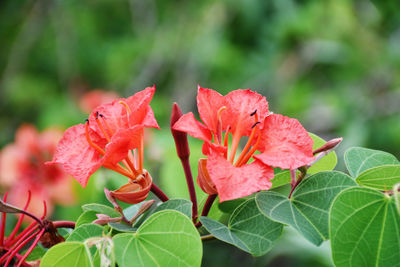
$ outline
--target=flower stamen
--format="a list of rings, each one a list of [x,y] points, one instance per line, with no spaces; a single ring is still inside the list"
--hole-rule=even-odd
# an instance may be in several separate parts
[[[87,121],[85,125],[85,131],[86,139],[91,147],[95,149],[97,152],[103,156],[105,153],[105,151],[97,145],[98,144],[93,143],[92,139],[90,138],[89,131],[89,122]]]
[[[222,143],[222,123],[221,114],[223,111],[227,109],[227,107],[225,106],[223,106],[218,110],[217,115],[217,126],[215,140],[216,144],[218,144],[218,145]]]
[[[98,120],[100,114],[97,112],[96,115],[96,122],[101,131],[104,135],[107,141],[110,142],[111,140],[109,135],[105,130],[102,124],[99,119]]]
[[[256,127],[259,122],[258,120],[258,116],[256,112],[257,110],[254,111],[254,112],[249,115],[251,116],[255,116],[255,123],[252,127],[252,131],[248,140],[239,157],[234,165],[237,167],[245,157],[253,141],[257,129]]]

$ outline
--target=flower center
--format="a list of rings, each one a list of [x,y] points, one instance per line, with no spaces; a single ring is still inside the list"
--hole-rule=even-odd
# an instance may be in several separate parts
[[[130,178],[132,180],[136,180],[140,175],[143,171],[143,148],[144,144],[143,139],[143,130],[141,130],[140,139],[140,144],[137,150],[135,149],[132,154],[129,150],[128,156],[124,158],[121,162],[124,167],[118,164],[113,165],[111,164],[104,164],[103,166],[109,169],[111,169]],[[95,118],[96,123],[98,127],[106,139],[109,144],[114,133],[108,123],[105,116],[97,112]],[[85,132],[86,138],[90,146],[96,150],[102,157],[106,154],[105,150],[95,143],[93,141],[90,136],[89,130],[89,122],[90,121],[86,120],[85,127]],[[128,127],[130,124],[130,120],[129,116],[131,111],[128,105],[125,101],[119,101],[119,104],[123,105],[126,109],[127,121]]]
[[[241,138],[240,134],[232,133],[232,142],[230,151],[229,153],[229,158],[226,152],[226,156],[229,161],[237,167],[239,167],[247,163],[248,161],[255,152],[260,142],[261,137],[260,133],[258,117],[257,110],[256,110],[249,115],[254,118],[255,123],[253,124],[251,133],[243,149],[234,164],[236,152]],[[217,115],[217,130],[214,142],[219,145],[223,143],[224,147],[228,148],[229,133],[231,133],[231,128],[229,125],[225,131],[224,137],[222,140],[222,122],[221,115],[224,110],[227,110],[225,105],[218,110]],[[255,137],[256,140],[254,144]]]

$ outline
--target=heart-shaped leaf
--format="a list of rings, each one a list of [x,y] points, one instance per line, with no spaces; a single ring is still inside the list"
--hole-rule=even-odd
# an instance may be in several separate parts
[[[400,164],[398,165],[388,165],[376,167],[367,170],[361,173],[356,179],[359,184],[363,186],[373,188],[384,191],[391,190],[395,184],[400,183]]]
[[[260,209],[265,215],[274,220],[285,224],[289,224],[299,232],[307,239],[315,245],[320,245],[323,241],[328,239],[328,214],[330,206],[334,198],[339,192],[348,187],[357,185],[351,177],[343,173],[334,171],[328,172],[321,172],[303,180],[294,191],[290,199],[280,193],[269,191],[257,193],[256,200]]]
[[[200,220],[205,228],[218,239],[231,244],[239,248],[256,256],[262,255],[268,252],[272,247],[274,243],[279,237],[282,231],[283,225],[273,221],[266,217],[259,211],[254,198],[252,198],[241,204],[232,214],[229,221],[228,226],[207,217],[201,217]]]
[[[99,214],[105,214],[111,217],[120,217],[120,215],[117,211],[110,207],[105,205],[94,203],[90,203],[92,204],[86,204],[82,206],[83,211],[93,211]]]
[[[50,248],[44,256],[41,261],[40,266],[43,267],[92,267],[90,256],[88,254],[88,252],[83,243],[79,242],[64,242],[56,245]]]
[[[400,260],[400,216],[397,212],[394,199],[373,189],[355,187],[344,190],[335,198],[330,211],[330,231],[332,254],[333,260],[336,266],[399,266]]]
[[[176,210],[181,212],[187,216],[191,219],[192,217],[192,202],[188,200],[184,199],[171,199],[165,202],[164,202],[155,209],[154,212],[158,212],[158,211],[170,209],[171,210]]]
[[[118,234],[113,237],[115,254],[118,265],[123,267],[146,266],[200,266],[202,255],[202,245],[199,234],[191,221],[187,216],[180,212],[172,210],[164,210],[153,214],[141,225],[136,233],[126,233]]]
[[[78,227],[85,224],[89,224],[93,222],[93,221],[97,219],[97,215],[96,217],[97,212],[93,211],[85,211],[79,216],[76,222],[76,226],[74,227]]]
[[[313,174],[324,171],[330,171],[334,169],[337,163],[337,157],[335,152],[333,151],[321,159],[316,163],[308,169],[308,174]],[[310,137],[312,138],[314,142],[313,147],[314,150],[319,148],[323,146],[326,142],[325,140],[316,135],[312,133],[309,133]]]
[[[347,168],[349,172],[352,177],[357,177],[361,173],[371,168],[384,165],[388,165],[399,164],[399,162],[396,157],[389,153],[383,151],[375,150],[359,147],[352,147],[345,152],[344,157],[345,163]]]
[[[85,224],[80,226],[75,229],[74,230],[66,240],[67,241],[80,241],[82,242],[89,238],[94,237],[96,236],[101,237],[103,233],[103,229],[104,228],[99,225],[95,224]]]

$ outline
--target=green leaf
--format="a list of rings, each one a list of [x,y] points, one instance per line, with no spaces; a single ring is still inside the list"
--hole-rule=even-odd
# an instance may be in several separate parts
[[[272,180],[272,185],[270,189],[273,189],[282,186],[291,182],[291,178],[290,171],[288,170],[284,170],[274,175],[274,177]],[[297,173],[299,173],[298,171]]]
[[[94,203],[90,203],[92,204],[86,204],[82,206],[83,211],[94,211],[98,214],[103,214],[107,215],[111,217],[119,217],[121,216],[117,211],[110,207],[105,205]]]
[[[373,189],[355,187],[344,190],[335,198],[330,211],[330,231],[332,254],[333,260],[336,266],[399,266],[400,258],[400,217],[396,210],[396,206],[392,198]]]
[[[352,147],[345,152],[344,157],[345,163],[350,175],[353,177],[357,177],[363,172],[374,167],[385,165],[400,164],[396,157],[389,153],[383,151],[375,150],[359,147]]]
[[[79,242],[63,242],[65,243],[60,243],[55,246],[51,247],[44,256],[41,261],[40,266],[43,267],[91,267],[91,261],[87,251],[83,243]]]
[[[200,266],[202,255],[202,245],[199,234],[190,219],[182,213],[174,210],[164,210],[153,214],[141,225],[136,233],[126,233],[118,234],[113,237],[115,254],[118,265],[122,267],[146,266]]]
[[[260,212],[257,206],[254,197],[241,204],[232,214],[229,221],[228,226],[207,217],[200,217],[200,220],[205,228],[218,239],[231,244],[255,256],[260,256],[266,253],[271,249],[275,242],[280,236],[282,231],[283,225],[269,219]]]
[[[387,165],[383,166],[375,167],[362,172],[355,180],[361,185],[367,187],[373,188],[384,191],[391,190],[395,184],[400,183],[400,165]]]
[[[330,171],[334,169],[337,163],[337,158],[336,153],[333,151],[321,159],[316,163],[308,169],[307,173],[310,174],[315,174],[324,171]],[[312,138],[314,142],[313,146],[313,150],[319,148],[325,144],[326,142],[325,140],[312,133],[309,133],[310,137]]]
[[[250,198],[240,198],[238,199],[230,200],[219,203],[218,202],[218,206],[219,210],[225,213],[231,214],[237,207],[248,200]],[[251,197],[254,198],[254,197],[255,196]]]
[[[97,215],[96,217],[97,212],[93,211],[85,211],[79,216],[76,222],[76,227],[80,227],[78,226],[85,224],[89,224],[93,222],[93,221],[97,219]]]
[[[343,173],[334,171],[322,172],[313,175],[301,182],[294,191],[290,199],[280,193],[269,191],[259,192],[255,198],[260,209],[265,215],[274,220],[282,223],[290,225],[303,235],[307,239],[315,245],[320,245],[323,241],[328,239],[328,212],[331,204],[334,198],[339,192],[348,187],[357,185],[351,177]]]
[[[128,225],[120,223],[116,223],[110,222],[112,223],[108,223],[109,226],[116,230],[120,232],[136,232],[137,228],[132,227]]]
[[[41,245],[37,245],[28,256],[26,259],[26,261],[32,261],[37,260],[42,258],[45,253],[46,253],[47,249],[43,248]]]
[[[171,199],[165,202],[164,202],[155,209],[154,212],[157,212],[163,210],[168,210],[166,209],[180,211],[191,219],[192,217],[192,202],[188,200],[184,199]]]
[[[103,229],[104,228],[99,225],[95,224],[85,224],[76,228],[70,235],[70,236],[65,240],[69,242],[72,241],[80,241],[82,242],[89,238],[94,237],[101,237],[103,234]]]
[[[136,204],[129,206],[129,207],[124,209],[123,212],[125,217],[129,220],[130,220],[136,215],[140,208],[143,203],[143,202]]]

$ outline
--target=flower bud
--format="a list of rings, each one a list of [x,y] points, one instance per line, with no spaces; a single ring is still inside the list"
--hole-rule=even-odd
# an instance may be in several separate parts
[[[203,158],[201,158],[198,163],[198,173],[197,182],[200,187],[205,193],[210,194],[217,194],[217,192],[216,188],[209,175],[207,168],[207,159]]]
[[[151,188],[152,182],[152,178],[149,173],[144,169],[142,174],[134,181],[130,181],[126,184],[122,186],[117,190],[110,192],[111,196],[123,202],[130,204],[134,204],[139,203],[146,199],[148,195]]]

